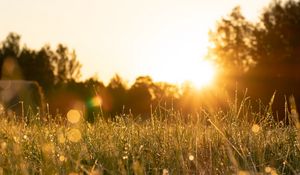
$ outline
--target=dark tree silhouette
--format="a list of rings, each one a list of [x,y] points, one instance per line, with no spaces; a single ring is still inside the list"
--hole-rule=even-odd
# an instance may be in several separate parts
[[[68,92],[65,95],[60,97],[61,103],[66,105],[60,110],[66,112],[71,105],[68,104],[73,100],[78,100],[84,104],[86,99],[91,96],[92,89],[86,89],[86,88],[84,83],[77,83],[80,76],[80,70],[81,66],[77,59],[75,51],[69,51],[68,47],[59,44],[56,50],[54,51],[47,45],[39,50],[33,50],[25,46],[20,45],[21,36],[15,33],[10,33],[2,43],[1,41],[0,50],[0,65],[1,79],[8,80],[29,80],[36,81],[42,88],[45,93],[45,99],[49,102],[51,106],[55,107],[59,100],[57,101],[52,100],[56,93]],[[64,103],[65,100],[69,101]],[[68,95],[71,97],[68,99]]]
[[[126,84],[119,75],[115,75],[111,80],[106,89],[110,96],[110,104],[111,108],[110,109],[112,113],[113,111],[113,115],[123,113],[126,106],[126,94],[127,96]]]
[[[22,50],[19,57],[18,61],[21,68],[24,79],[37,81],[43,88],[46,92],[46,94],[50,88],[54,85],[54,78],[53,67],[51,63],[49,58],[53,57],[53,52],[51,51],[49,46],[44,47],[38,51],[31,50],[25,46]]]
[[[258,78],[262,84],[254,88],[266,89],[262,93],[267,93],[267,91],[277,90],[277,99],[275,107],[284,109],[285,98],[291,95],[295,96],[299,108],[300,98],[300,94],[299,90],[300,86],[300,35],[300,1],[290,1],[276,1],[271,4],[270,5],[263,14],[260,25],[261,27],[257,27],[255,34],[256,43],[253,55],[257,60],[257,66],[247,75],[253,80]],[[268,86],[266,88],[265,86],[267,82]]]
[[[55,54],[50,58],[51,60],[51,62],[54,68],[55,80],[56,83],[66,82],[74,80],[78,80],[80,78],[80,74],[81,64],[77,61],[77,57],[75,52],[74,50],[70,52],[68,48],[68,47],[65,46],[61,44],[60,43],[57,47]]]
[[[239,7],[234,9],[227,19],[223,19],[218,24],[216,29],[210,36],[215,46],[211,48],[209,56],[216,60],[221,66],[225,67],[224,75],[228,74],[232,75],[221,80],[227,79],[228,84],[233,85],[232,89],[237,81],[242,89],[247,88],[252,96],[262,98],[266,103],[271,97],[275,90],[278,103],[274,106],[281,111],[283,111],[285,99],[285,95],[289,96],[294,94],[299,104],[300,96],[299,90],[300,84],[300,32],[300,2],[290,0],[288,1],[273,1],[270,5],[262,14],[261,20],[257,23],[252,23],[246,20],[239,11]],[[240,69],[244,71],[235,71]]]
[[[2,47],[0,54],[1,52],[1,57],[18,57],[19,54],[21,49],[20,44],[20,39],[21,39],[20,35],[19,35],[15,33],[9,33],[5,40],[1,43],[1,49]]]
[[[0,78],[3,79],[21,79],[21,77],[19,67],[16,60],[20,53],[20,37],[19,35],[14,33],[10,33],[6,38],[1,44],[0,54],[0,74],[1,72]]]
[[[157,107],[161,106],[167,108],[176,108],[180,94],[180,89],[178,86],[164,82],[153,83],[152,87],[154,90],[154,94],[153,96],[155,97],[153,101],[154,105],[159,106]]]
[[[227,75],[234,74],[238,74],[246,72],[255,65],[255,59],[251,53],[253,45],[253,39],[254,25],[247,21],[243,15],[241,14],[240,7],[235,7],[232,11],[230,15],[226,18],[221,19],[217,24],[217,27],[215,31],[210,31],[209,36],[210,36],[210,40],[213,45],[214,46],[209,48],[209,53],[208,58],[213,59],[219,64],[221,69],[224,69],[222,73]]]
[[[18,79],[33,80],[38,82],[42,86],[45,91],[51,89],[54,84],[65,83],[69,81],[77,81],[80,77],[80,70],[81,66],[77,59],[75,51],[69,51],[68,47],[61,44],[58,45],[55,51],[51,50],[50,46],[45,46],[38,51],[29,49],[28,47],[21,47],[20,42],[21,36],[15,33],[10,33],[6,38],[0,45],[0,66],[1,78],[8,79]]]
[[[129,107],[132,111],[133,114],[142,115],[144,117],[150,114],[150,109],[152,102],[153,99],[155,99],[154,88],[153,90],[154,84],[150,76],[141,76],[136,79],[134,84],[131,87],[128,92],[128,103]]]

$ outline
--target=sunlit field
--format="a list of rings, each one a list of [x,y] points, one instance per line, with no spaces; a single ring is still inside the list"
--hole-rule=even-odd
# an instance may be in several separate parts
[[[0,175],[166,175],[300,175],[300,32],[300,0],[270,0],[250,1],[243,0],[211,1],[136,0],[60,1],[11,0],[0,2],[0,18],[2,23],[0,30]]]
[[[42,122],[38,115],[33,115],[27,118],[27,122],[17,121],[2,116],[0,120],[0,174],[97,174],[232,174],[244,175],[249,174],[298,174],[300,170],[299,165],[300,161],[299,138],[300,133],[296,110],[292,108],[291,113],[285,117],[285,121],[281,122],[275,121],[268,107],[255,113],[250,110],[251,104],[246,99],[235,102],[228,111],[217,111],[213,112],[199,111],[198,115],[190,116],[185,116],[175,111],[159,110],[152,113],[151,118],[143,120],[136,116],[123,114],[111,120],[106,120],[100,115],[98,119],[93,125],[86,122],[80,111],[72,110],[66,115],[55,121]]]

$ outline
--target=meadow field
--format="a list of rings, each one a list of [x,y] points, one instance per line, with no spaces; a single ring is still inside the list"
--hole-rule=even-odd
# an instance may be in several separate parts
[[[4,116],[0,120],[0,174],[67,174],[71,175],[80,174],[164,174],[237,174],[241,175],[254,174],[300,174],[299,125],[297,111],[293,108],[288,114],[285,121],[275,121],[268,107],[256,112],[251,111],[251,105],[249,100],[245,99],[233,103],[231,108],[227,111],[211,111],[203,110],[195,115],[183,115],[179,112],[159,108],[153,112],[149,119],[143,120],[138,116],[123,114],[109,120],[100,115],[93,125],[86,122],[80,111],[72,110],[59,121],[50,120],[46,122],[40,120],[38,116],[33,116],[26,122],[15,121]]]

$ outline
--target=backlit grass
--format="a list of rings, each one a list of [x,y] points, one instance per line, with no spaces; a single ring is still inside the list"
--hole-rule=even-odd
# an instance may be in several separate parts
[[[138,116],[124,115],[116,116],[114,120],[106,120],[100,115],[94,124],[86,123],[82,117],[77,117],[83,113],[73,111],[67,115],[64,122],[58,122],[50,121],[46,123],[38,120],[27,124],[10,120],[4,116],[0,119],[0,174],[127,174],[244,174],[295,174],[300,173],[300,155],[298,133],[297,113],[292,109],[291,114],[287,117],[287,121],[294,121],[287,125],[282,122],[276,122],[268,110],[256,112],[250,111],[248,100],[243,100],[239,105],[233,106],[227,111],[208,112],[202,109],[198,114],[186,116],[174,111],[168,111],[159,115],[153,112],[152,117],[147,120],[141,120]],[[71,113],[77,114],[73,117]]]

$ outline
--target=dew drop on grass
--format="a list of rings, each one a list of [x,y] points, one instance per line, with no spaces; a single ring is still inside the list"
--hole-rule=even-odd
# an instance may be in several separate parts
[[[78,123],[80,121],[81,115],[79,111],[74,109],[70,109],[72,110],[68,111],[67,116],[68,121],[73,124]]]
[[[63,162],[67,159],[62,155],[60,155],[59,158],[60,161]]]
[[[261,131],[261,127],[257,124],[254,124],[251,129],[253,133],[259,133]]]
[[[189,156],[189,160],[192,161],[194,160],[194,156],[190,154]]]
[[[266,167],[265,168],[265,172],[267,173],[271,173],[272,169],[272,168],[268,166]]]

